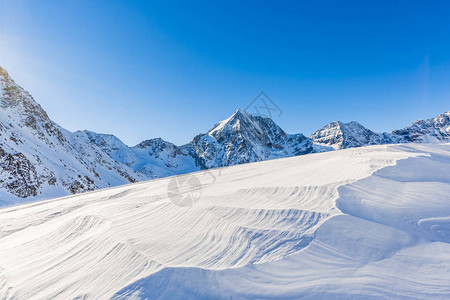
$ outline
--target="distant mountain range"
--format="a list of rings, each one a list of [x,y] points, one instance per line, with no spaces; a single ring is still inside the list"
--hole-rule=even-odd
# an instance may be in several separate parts
[[[343,123],[338,121],[329,124],[307,137],[302,134],[287,134],[269,118],[254,116],[242,110],[237,110],[231,117],[218,123],[206,133],[197,135],[189,144],[178,146],[158,138],[144,141],[133,147],[128,146],[115,136],[87,131],[68,132],[50,119],[42,108],[29,93],[15,83],[4,69],[0,68],[0,206],[38,199],[43,199],[67,195],[139,181],[163,177],[211,168],[227,166],[278,158],[371,145],[417,142],[421,143],[450,141],[450,111],[431,119],[415,121],[412,125],[389,133],[376,133],[355,122]]]

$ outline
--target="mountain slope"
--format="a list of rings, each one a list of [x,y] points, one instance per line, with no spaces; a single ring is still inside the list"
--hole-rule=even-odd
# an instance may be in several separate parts
[[[363,147],[246,164],[130,185],[47,201],[0,209],[0,298],[109,299],[230,299],[281,299],[351,297],[369,298],[386,297],[411,299],[450,296],[449,245],[449,223],[450,207],[446,197],[450,192],[450,144],[407,144]],[[174,181],[182,182],[194,176],[201,184],[200,196],[192,207],[175,206],[170,192]],[[192,189],[182,189],[181,194],[192,195]]]
[[[65,195],[133,182],[144,179],[143,175],[117,162],[93,144],[85,141],[78,136],[62,128],[49,119],[45,111],[37,104],[29,93],[24,90],[13,81],[5,70],[0,68],[0,170],[0,205],[15,202],[19,202],[23,199],[36,199]]]

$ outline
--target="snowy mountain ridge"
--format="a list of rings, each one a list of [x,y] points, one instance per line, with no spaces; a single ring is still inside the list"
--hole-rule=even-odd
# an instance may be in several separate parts
[[[315,142],[332,146],[335,149],[342,149],[372,145],[378,145],[391,143],[390,135],[385,133],[379,134],[367,129],[359,123],[354,121],[345,123],[337,121],[329,124],[314,133],[310,136]]]
[[[448,111],[433,118],[425,120],[418,120],[412,123],[412,125],[398,130],[393,130],[392,135],[398,139],[394,141],[405,143],[410,142],[419,142],[423,143],[430,142],[444,142],[450,140],[450,111]]]
[[[438,142],[445,142],[450,140],[450,110],[433,118],[425,120],[418,120],[414,122],[409,126],[402,129],[395,130],[390,133],[376,133],[366,128],[359,123],[354,121],[345,123],[339,121],[333,122],[312,134],[310,137],[316,143],[328,145],[336,149],[342,149],[372,145],[404,143],[417,142],[421,143]]]
[[[15,83],[4,69],[0,68],[0,166],[2,172],[0,176],[0,205],[4,205],[37,199],[56,197],[139,181],[187,173],[200,170],[320,152],[372,145],[415,142],[442,142],[450,140],[450,111],[431,119],[415,121],[411,126],[388,133],[379,134],[365,128],[357,122],[333,122],[307,137],[302,134],[287,134],[271,119],[252,115],[245,111],[238,110],[228,118],[218,123],[205,133],[197,135],[190,143],[178,146],[159,138],[144,141],[133,147],[126,146],[119,138],[109,134],[101,134],[86,130],[73,133],[64,129],[49,119],[48,115],[29,93]]]

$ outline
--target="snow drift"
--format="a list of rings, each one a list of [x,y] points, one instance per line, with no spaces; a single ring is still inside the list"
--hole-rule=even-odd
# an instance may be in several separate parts
[[[293,157],[198,172],[7,208],[0,210],[0,299],[39,299],[48,298],[65,299],[189,299],[214,298],[261,299],[339,297],[449,298],[450,291],[450,144],[410,144],[373,146]],[[184,182],[193,175],[199,183],[194,206],[180,207],[175,204],[169,187],[171,181]],[[190,189],[179,189],[178,193],[192,193]]]

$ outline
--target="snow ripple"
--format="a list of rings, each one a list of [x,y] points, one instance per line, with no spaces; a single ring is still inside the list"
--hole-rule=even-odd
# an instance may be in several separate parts
[[[450,295],[450,246],[449,242],[450,206],[450,182],[449,177],[450,149],[448,145],[398,147],[393,148],[404,151],[423,151],[421,156],[398,161],[397,165],[381,169],[371,176],[339,187],[338,207],[344,214],[331,217],[315,230],[313,241],[304,250],[276,261],[217,271],[195,268],[166,268],[155,274],[137,281],[116,294],[115,299],[167,299],[232,299],[315,299],[319,298],[344,299],[375,299],[384,298],[407,299],[448,299]]]
[[[169,178],[19,206],[0,210],[0,281],[0,298],[37,299],[47,298],[70,299],[107,299],[122,290],[117,296],[140,297],[148,292],[147,285],[137,285],[141,279],[154,288],[152,292],[162,294],[171,291],[159,279],[170,270],[199,270],[203,274],[208,270],[219,273],[236,270],[242,283],[263,277],[250,272],[244,277],[240,271],[281,263],[317,245],[316,240],[327,236],[327,231],[320,233],[326,224],[341,213],[335,206],[339,186],[357,181],[384,167],[394,165],[397,160],[418,155],[410,152],[382,147],[370,147],[363,149],[356,149],[261,162],[216,170],[194,173],[203,184],[202,198],[192,207],[179,207],[170,201],[167,192]],[[218,180],[205,182],[204,178],[212,178],[211,173]],[[408,235],[404,240],[405,245],[411,242]],[[195,276],[183,279],[188,283],[190,279],[197,280]],[[346,227],[331,226],[331,230]],[[233,282],[238,292],[240,284]],[[291,277],[280,273],[279,278]],[[254,291],[265,290],[262,285]],[[182,292],[183,283],[177,283]],[[169,298],[178,296],[165,294]],[[319,257],[325,255],[318,251]]]

